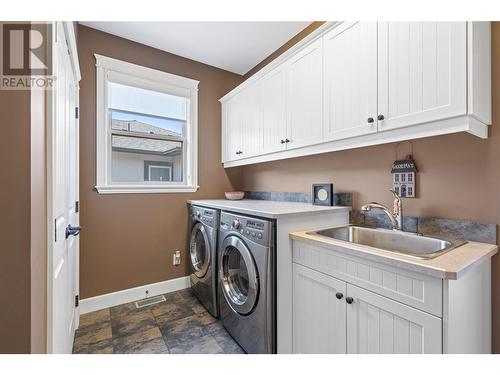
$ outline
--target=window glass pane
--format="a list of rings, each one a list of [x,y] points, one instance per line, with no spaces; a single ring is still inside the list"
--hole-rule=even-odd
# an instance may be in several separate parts
[[[111,126],[112,130],[117,130],[153,134],[158,134],[178,137],[182,136],[185,125],[185,121],[174,120],[156,117],[140,115],[136,114],[117,111],[112,110],[111,113]]]
[[[141,182],[145,181],[176,182],[183,182],[183,159],[182,142],[151,139],[117,135],[112,135],[112,181],[119,182]]]
[[[112,82],[108,82],[109,94],[109,103],[107,107],[124,111],[135,112],[157,116],[172,118],[183,120],[187,120],[187,98],[177,96],[130,86],[120,84]]]

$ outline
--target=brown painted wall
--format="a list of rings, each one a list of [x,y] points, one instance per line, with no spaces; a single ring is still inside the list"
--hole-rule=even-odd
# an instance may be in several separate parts
[[[0,139],[0,160],[2,160],[0,171],[0,300],[4,302],[0,310],[0,353],[30,353],[30,347],[30,91],[4,91],[0,90],[0,121],[2,132]]]
[[[223,197],[223,192],[233,188],[233,183],[239,184],[240,175],[238,170],[225,171],[220,164],[221,136],[219,98],[243,81],[241,76],[79,25],[78,36],[78,47],[82,77],[80,95],[80,161],[81,239],[80,287],[81,297],[84,298],[183,276],[188,274],[186,246],[186,200],[193,199]],[[199,80],[199,191],[191,194],[130,194],[100,195],[93,190],[96,178],[95,158],[95,66],[94,53],[118,59]],[[172,265],[172,255],[175,249],[182,250],[182,264],[176,267]]]
[[[500,22],[493,23],[492,48],[493,125],[491,126],[489,139],[485,140],[466,134],[456,134],[417,140],[413,142],[414,154],[419,169],[418,180],[418,199],[404,199],[405,215],[426,215],[446,218],[469,219],[480,222],[500,224]],[[391,196],[388,190],[391,186],[390,168],[395,156],[395,144],[383,145],[286,160],[265,163],[239,168],[243,174],[243,190],[288,191],[309,192],[312,182],[334,182],[336,191],[353,191],[353,206],[358,209],[362,203],[374,200],[391,205]],[[496,255],[493,261],[493,330],[494,352],[500,352],[500,259]],[[400,148],[402,155],[408,148],[403,144]]]

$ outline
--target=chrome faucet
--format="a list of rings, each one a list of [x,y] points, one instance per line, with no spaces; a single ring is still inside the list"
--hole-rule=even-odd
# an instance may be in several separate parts
[[[393,226],[393,230],[397,230],[402,231],[402,202],[399,196],[392,190],[390,190],[394,196],[393,210],[392,214],[387,207],[376,202],[372,202],[364,205],[361,207],[361,211],[365,211],[365,212],[369,211],[374,208],[382,210],[389,218]]]

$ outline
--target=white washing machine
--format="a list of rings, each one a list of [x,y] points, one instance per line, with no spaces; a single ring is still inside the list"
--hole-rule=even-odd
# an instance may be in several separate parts
[[[220,318],[224,326],[229,333],[247,353],[276,353],[276,347],[275,254],[275,246],[274,221],[240,215],[221,211],[218,257],[219,261],[219,296]]]
[[[192,290],[194,294],[200,302],[214,317],[218,317],[217,278],[217,245],[219,222],[219,210],[193,205],[189,205],[188,228],[188,242],[189,256],[192,272],[190,276]]]

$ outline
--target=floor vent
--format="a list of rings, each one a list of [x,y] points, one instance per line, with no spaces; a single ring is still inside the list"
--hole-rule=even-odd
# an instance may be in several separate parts
[[[159,296],[151,297],[135,302],[136,308],[141,308],[155,304],[166,301],[165,297],[162,295]]]

